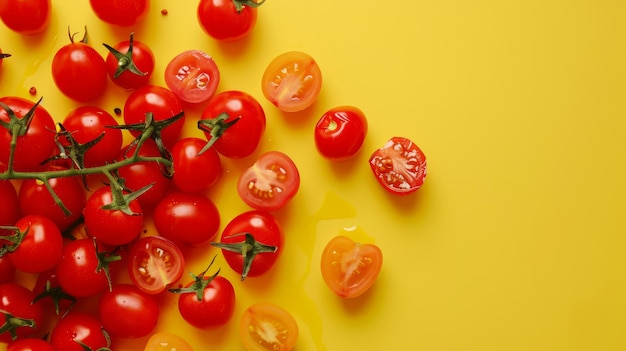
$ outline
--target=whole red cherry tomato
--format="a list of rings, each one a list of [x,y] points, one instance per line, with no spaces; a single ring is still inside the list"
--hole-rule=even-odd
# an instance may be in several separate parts
[[[44,318],[44,313],[43,306],[39,303],[33,303],[35,296],[33,292],[27,288],[19,284],[11,282],[9,283],[0,284],[0,315],[5,324],[0,335],[0,342],[6,343],[17,338],[25,337],[36,333],[43,324]],[[9,319],[9,315],[13,317],[13,320]]]
[[[55,140],[55,133],[56,127],[52,117],[45,108],[38,103],[34,103],[23,98],[10,96],[0,98],[0,123],[5,128],[0,128],[0,164],[8,165],[10,154],[10,147],[12,136],[11,128],[19,128],[13,163],[13,170],[33,170],[37,168],[51,156],[56,147]],[[25,134],[20,135],[21,131],[25,131]]]
[[[114,117],[106,111],[101,108],[94,106],[80,106],[70,111],[64,119],[62,124],[65,129],[77,143],[86,144],[93,142],[98,139],[84,154],[84,166],[89,167],[100,166],[114,161],[122,146],[123,140],[122,130],[108,127],[119,125]],[[60,138],[61,144],[68,145],[67,138]]]
[[[317,123],[314,132],[314,138],[317,149],[325,157],[336,160],[340,160],[348,158],[356,154],[360,149],[364,141],[368,128],[368,124],[364,114],[360,109],[352,106],[340,106],[327,111],[320,119]]]
[[[19,229],[20,232],[25,233],[22,240],[14,251],[9,253],[9,258],[14,267],[21,271],[32,273],[40,273],[54,268],[61,258],[61,254],[63,246],[63,239],[60,231],[56,224],[49,219],[45,217],[37,215],[27,215],[18,220],[15,226]]]
[[[148,84],[154,70],[155,62],[154,54],[148,45],[134,39],[132,32],[129,40],[120,42],[113,47],[109,46],[108,44],[104,44],[109,51],[106,57],[107,72],[113,83],[125,89],[135,89]]]
[[[266,118],[263,108],[254,97],[244,92],[232,90],[219,93],[210,99],[202,113],[198,126],[203,131],[208,141],[221,155],[231,158],[241,158],[251,155],[257,148],[266,126]]]
[[[175,243],[161,236],[146,236],[137,240],[131,247],[128,256],[127,268],[130,277],[135,286],[144,292],[150,294],[158,294],[166,289],[181,278],[184,272],[185,259],[181,250]]]
[[[174,170],[173,181],[175,185],[179,190],[190,193],[203,191],[214,185],[221,176],[222,170],[220,157],[214,149],[210,148],[201,154],[198,153],[206,146],[207,142],[199,138],[189,137],[180,140],[175,144],[172,150],[172,155]]]
[[[390,193],[397,195],[405,195],[414,192],[419,189],[422,185],[426,176],[426,157],[416,144],[407,138],[399,137],[393,137],[382,147],[374,151],[369,160],[370,166],[374,175],[383,188]]]
[[[203,30],[209,35],[215,39],[223,41],[234,41],[242,38],[246,36],[251,32],[255,25],[257,20],[257,9],[265,0],[257,2],[252,0],[201,0],[198,6],[197,13],[198,20]]]
[[[160,86],[148,84],[133,91],[128,97],[125,103],[123,111],[124,115],[124,120],[126,125],[145,123],[147,113],[152,113],[154,121],[161,121],[169,119],[183,112],[182,104],[179,98],[170,90]],[[178,139],[181,134],[184,123],[184,117],[182,117],[172,123],[164,128],[161,133],[163,143],[168,147],[173,145]],[[142,133],[136,130],[131,130],[131,134],[136,137]]]
[[[13,282],[13,280],[15,276],[15,268],[12,264],[8,257],[8,255],[4,254],[6,255],[0,256],[0,284],[11,282]],[[1,234],[5,235],[6,233]]]
[[[295,196],[298,191],[300,183],[300,178],[298,170],[294,162],[284,153],[277,151],[270,151],[260,155],[255,163],[241,174],[238,181],[237,190],[240,197],[243,201],[254,209],[270,211],[277,210],[285,206]]]
[[[20,216],[20,212],[18,198],[18,194],[13,183],[7,180],[0,180],[0,226],[13,226]],[[6,231],[0,229],[0,235],[5,235]]]
[[[100,321],[96,316],[85,312],[72,311],[58,321],[50,333],[49,337],[49,341],[55,350],[74,351],[85,351],[86,349],[81,344],[85,345],[91,350],[101,350],[110,347],[109,338]]]
[[[30,338],[18,339],[8,344],[6,351],[55,351],[52,345],[42,339],[32,337]]]
[[[56,273],[56,269],[52,269],[38,274],[32,291],[37,296],[36,299],[42,304],[47,315],[53,315],[58,318],[63,316],[73,307],[77,300],[63,291],[58,282]]]
[[[213,96],[218,86],[220,78],[220,72],[213,58],[204,52],[197,50],[187,50],[174,57],[167,65],[165,71],[165,81],[167,86],[171,90],[183,101],[190,103],[201,103],[206,101]]]
[[[241,281],[248,276],[253,277],[263,275],[272,268],[281,254],[284,243],[284,233],[280,224],[274,216],[264,211],[248,211],[233,218],[223,230],[219,243],[211,243],[221,249],[226,261],[232,269],[241,275]]]
[[[90,0],[91,8],[99,19],[110,24],[127,27],[131,26],[141,21],[145,17],[149,10],[150,6],[149,0]]]
[[[0,17],[6,26],[12,30],[21,34],[32,35],[43,32],[48,26],[51,18],[51,0],[4,0],[0,5]]]
[[[262,91],[265,97],[280,110],[286,112],[295,112],[303,110],[312,105],[317,99],[321,90],[322,82],[322,76],[321,71],[316,61],[309,54],[298,51],[290,51],[282,54],[273,59],[268,65],[262,77]]]
[[[85,102],[93,100],[103,95],[107,85],[107,76],[106,65],[104,59],[94,48],[87,44],[86,33],[81,41],[73,41],[76,33],[70,36],[70,43],[60,48],[56,53],[52,62],[52,77],[57,87],[63,94],[72,99],[79,102]]]
[[[112,337],[132,338],[136,338],[145,336],[151,333],[157,324],[160,311],[157,302],[149,295],[143,292],[135,286],[131,284],[118,284],[113,286],[110,291],[105,291],[100,297],[98,304],[98,314],[104,328]]]
[[[91,194],[87,200],[83,214],[86,228],[88,233],[100,242],[108,245],[117,246],[127,244],[139,237],[143,229],[144,223],[144,218],[140,204],[137,199],[133,199],[127,204],[127,208],[109,209],[104,207],[116,202],[111,186],[103,186]]]
[[[288,351],[293,349],[299,337],[299,330],[297,322],[294,318],[288,311],[277,305],[269,303],[255,303],[247,308],[242,314],[239,325],[239,332],[240,338],[245,349],[249,351],[264,351],[275,350]]]

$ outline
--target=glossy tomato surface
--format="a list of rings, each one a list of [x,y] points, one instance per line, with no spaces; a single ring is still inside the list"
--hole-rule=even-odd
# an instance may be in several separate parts
[[[24,272],[35,273],[40,273],[54,268],[60,260],[63,246],[63,239],[60,231],[56,224],[51,220],[45,217],[38,215],[28,215],[21,218],[17,221],[16,226],[21,232],[25,233],[23,239],[14,251],[9,253],[8,257],[15,268]]]
[[[220,72],[213,58],[204,52],[199,50],[187,50],[175,56],[167,65],[165,71],[165,81],[168,87],[183,101],[190,103],[201,103],[206,101],[213,96],[218,86],[220,79]]]
[[[176,244],[165,238],[158,236],[145,236],[134,242],[130,249],[128,256],[128,273],[133,283],[142,291],[149,294],[158,294],[180,279],[184,273],[185,259],[181,250]]]
[[[110,290],[103,292],[98,301],[98,314],[105,330],[112,336],[126,338],[136,338],[145,336],[151,333],[154,329],[158,321],[160,310],[159,306],[152,296],[145,293],[133,284],[115,284]]]
[[[269,303],[257,303],[248,307],[243,313],[240,320],[239,331],[241,340],[244,346],[247,351],[288,351],[293,349],[299,337],[299,328],[295,319],[288,311],[277,305]]]
[[[320,93],[322,85],[322,74],[320,68],[314,58],[308,54],[300,51],[288,51],[276,57],[269,63],[264,72],[262,78],[262,91],[265,97],[281,111],[290,112],[295,112],[303,110],[312,105],[317,99]]]
[[[178,189],[185,192],[194,193],[201,192],[206,190],[217,183],[222,173],[222,167],[220,158],[217,152],[211,148],[200,154],[206,145],[206,141],[199,138],[191,137],[187,137],[179,140],[174,146],[172,150],[173,165],[174,169],[173,182]]]
[[[154,70],[155,62],[155,57],[150,47],[141,41],[135,40],[132,33],[130,39],[117,43],[114,47],[107,46],[109,52],[106,56],[106,61],[107,72],[113,83],[125,89],[135,89],[148,84]]]
[[[219,276],[203,277],[207,284],[201,292],[199,296],[194,292],[186,292],[179,295],[178,306],[179,311],[183,319],[195,328],[207,330],[215,329],[224,325],[230,320],[234,312],[235,306],[235,291],[233,286],[228,279],[218,275]],[[188,288],[195,283],[193,282],[187,285]]]
[[[18,202],[18,194],[13,182],[6,180],[0,180],[0,226],[13,226],[20,216],[20,212]],[[0,234],[6,233],[2,230],[0,230]]]
[[[51,14],[51,0],[3,0],[0,6],[0,17],[6,26],[12,30],[21,34],[30,35],[38,34],[46,30],[50,22]]]
[[[86,349],[80,343],[84,344],[91,350],[101,350],[101,348],[109,347],[110,345],[106,332],[103,328],[101,321],[94,314],[76,311],[72,311],[58,321],[52,330],[49,336],[49,341],[55,350],[74,351],[85,351]]]
[[[192,347],[191,347],[187,341],[178,335],[172,333],[166,332],[156,332],[150,336],[145,346],[143,351],[193,351]]]
[[[343,298],[354,298],[359,296],[366,292],[374,283],[380,272],[382,267],[382,252],[379,247],[373,244],[362,244],[354,241],[346,236],[340,235],[330,240],[324,249],[321,260],[321,268],[322,276],[326,284],[334,293]]]
[[[6,351],[56,351],[51,344],[42,339],[32,337],[30,338],[18,339],[8,344]]]
[[[90,5],[93,11],[99,19],[110,24],[127,27],[131,26],[141,21],[147,14],[150,8],[150,0],[90,0]]]
[[[109,281],[105,269],[107,266],[102,264],[102,261],[104,253],[100,248],[96,249],[96,245],[92,239],[84,238],[71,241],[65,244],[63,248],[61,260],[56,267],[57,280],[62,289],[67,293],[77,298],[93,296],[103,291],[109,287]]]
[[[300,176],[296,164],[285,154],[278,151],[270,151],[260,155],[256,162],[250,167],[242,172],[239,178],[237,188],[238,193],[242,200],[251,207],[258,210],[262,210],[271,211],[280,209],[287,205],[298,191],[300,183]]]
[[[318,151],[324,156],[330,159],[339,160],[345,159],[354,155],[360,150],[368,131],[368,122],[363,112],[355,106],[340,106],[331,109],[324,113],[315,126],[314,135],[314,140]]]
[[[402,137],[393,137],[382,147],[374,151],[370,157],[369,162],[371,168],[374,175],[383,188],[390,193],[397,195],[404,195],[412,193],[419,189],[422,185],[426,176],[426,157],[419,147],[409,139]]]
[[[201,0],[198,6],[197,13],[198,21],[205,32],[215,39],[223,41],[233,41],[238,40],[246,36],[251,32],[255,25],[257,20],[257,5],[251,5],[254,1],[236,0],[231,0],[227,1],[221,0]]]
[[[32,303],[35,296],[31,290],[18,283],[11,282],[9,283],[0,284],[0,309],[3,319],[7,320],[6,314],[24,321],[28,323],[16,324],[12,328],[4,329],[0,334],[0,343],[6,343],[14,339],[13,335],[18,338],[33,335],[37,332],[39,327],[43,325],[44,315],[43,306],[39,303]]]

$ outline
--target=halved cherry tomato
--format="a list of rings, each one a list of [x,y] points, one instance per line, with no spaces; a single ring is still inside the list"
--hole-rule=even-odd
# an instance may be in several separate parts
[[[239,330],[241,339],[244,346],[247,351],[287,351],[292,350],[296,343],[299,335],[299,330],[297,322],[290,313],[281,307],[270,303],[257,303],[248,307],[244,312],[240,320]]]
[[[158,236],[147,236],[139,239],[133,244],[129,252],[128,269],[129,276],[134,284],[142,291],[149,294],[158,294],[166,289],[181,278],[184,272],[185,260],[182,252],[176,244],[165,238]]]
[[[220,72],[215,62],[211,56],[199,50],[187,50],[174,57],[168,64],[165,70],[165,81],[167,85],[181,100],[191,103],[198,103],[205,102],[213,96],[219,83],[220,77]]]
[[[426,176],[426,157],[416,144],[407,138],[399,137],[393,137],[382,147],[374,152],[369,159],[369,163],[374,175],[378,181],[388,192],[398,195],[405,195],[413,192],[419,189],[422,185]]]
[[[298,51],[291,51],[282,54],[273,59],[266,68],[262,77],[262,91],[265,97],[281,111],[290,112],[295,112],[303,110],[313,104],[319,95],[322,84],[322,76],[321,71],[316,61],[309,54]]]
[[[157,332],[151,336],[148,340],[144,349],[144,351],[193,351],[192,347],[182,338],[178,335],[166,332]]]
[[[300,178],[298,170],[294,162],[284,153],[277,151],[270,151],[260,155],[257,161],[249,168],[242,173],[238,181],[238,194],[245,203],[258,210],[263,210],[270,211],[277,210],[285,206],[296,194],[299,188],[300,182]]]
[[[43,32],[49,26],[51,15],[51,0],[3,0],[0,6],[0,18],[8,28],[21,34],[32,35]]]
[[[348,158],[356,154],[360,149],[364,141],[368,128],[368,124],[364,114],[361,110],[353,106],[340,106],[331,109],[324,114],[320,119],[317,124],[314,131],[314,138],[317,149],[324,156],[330,159],[339,160]]]
[[[361,244],[356,242],[344,235],[339,235],[330,240],[323,251],[321,261],[321,270],[322,276],[326,284],[334,293],[343,298],[352,298],[360,296],[373,285],[382,268],[382,252],[379,247],[373,244]]]

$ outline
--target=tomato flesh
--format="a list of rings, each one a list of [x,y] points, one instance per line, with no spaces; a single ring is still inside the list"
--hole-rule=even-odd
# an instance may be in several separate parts
[[[211,56],[199,50],[189,50],[181,53],[172,59],[168,64],[165,70],[165,81],[170,90],[176,94],[181,100],[191,103],[199,103],[204,102],[213,96],[219,83],[220,77],[219,69]]]
[[[242,342],[247,351],[287,351],[292,349],[297,341],[299,333],[298,325],[296,321],[290,313],[284,309],[276,305],[268,303],[257,303],[249,307],[244,312],[240,321],[240,325],[239,329]]]
[[[388,192],[398,195],[405,195],[414,192],[419,189],[422,185],[426,176],[426,157],[416,144],[407,138],[399,137],[393,137],[384,146],[374,152],[369,159],[370,166],[377,180]]]
[[[163,291],[182,277],[184,270],[184,258],[183,254],[177,245],[165,238],[158,236],[147,236],[137,240],[130,249],[128,265],[128,269],[129,275],[133,283],[142,291],[149,294],[157,294]]]
[[[193,351],[192,347],[182,338],[178,335],[166,332],[157,332],[151,336],[145,346],[144,351]]]

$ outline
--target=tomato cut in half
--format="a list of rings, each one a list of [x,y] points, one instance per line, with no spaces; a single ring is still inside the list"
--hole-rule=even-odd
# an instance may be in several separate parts
[[[312,105],[316,100],[321,90],[322,82],[322,76],[321,71],[316,61],[309,54],[298,51],[289,51],[278,56],[269,63],[262,77],[262,91],[265,97],[280,110],[286,112],[296,112],[301,111]]]
[[[379,183],[390,193],[398,195],[404,195],[412,193],[419,189],[422,185],[426,176],[426,157],[416,144],[404,137],[393,137],[382,147],[374,151],[369,160],[370,167]]]
[[[242,173],[239,179],[237,189],[240,197],[245,203],[255,209],[269,211],[277,210],[285,206],[296,194],[299,188],[300,182],[300,178],[298,170],[294,162],[284,153],[277,151],[270,151],[260,155],[256,162],[249,168]]]
[[[157,332],[152,335],[148,340],[145,346],[144,351],[193,351],[192,347],[181,337],[175,334],[170,333],[166,332]]]
[[[174,57],[168,64],[165,70],[165,81],[170,90],[173,92],[182,100],[189,103],[201,103],[206,101],[214,95],[220,80],[220,72],[213,58],[207,54],[199,50],[187,50]]]
[[[247,351],[287,351],[292,349],[296,343],[298,338],[299,332],[298,324],[294,318],[288,311],[277,305],[269,303],[257,303],[248,307],[244,312],[240,320],[239,330],[241,339],[244,346]]]
[[[382,268],[382,252],[379,247],[373,244],[361,244],[356,242],[344,235],[339,235],[330,240],[323,251],[321,261],[321,271],[323,279],[327,285],[334,293],[343,298],[354,298],[359,296],[366,292],[374,283]]]
[[[184,270],[184,258],[183,254],[177,245],[168,239],[158,236],[147,236],[139,239],[134,243],[129,252],[128,269],[129,275],[133,283],[142,291],[148,294],[157,294],[163,291],[182,277]]]

